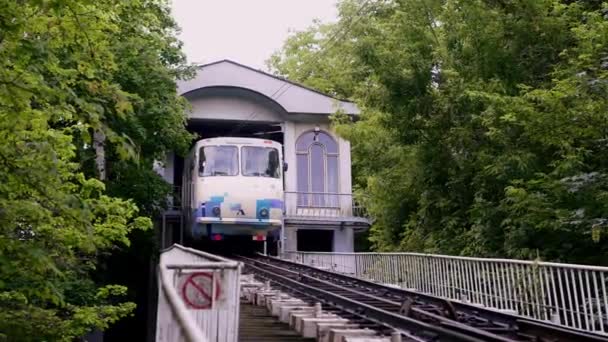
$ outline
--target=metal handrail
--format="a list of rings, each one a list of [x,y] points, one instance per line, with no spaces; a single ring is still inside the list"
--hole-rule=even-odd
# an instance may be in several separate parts
[[[568,327],[608,335],[608,267],[525,260],[500,259],[415,253],[339,253],[317,252],[286,252],[282,255],[288,259],[377,282],[396,285],[400,287],[424,293],[517,314],[522,316],[555,323]]]
[[[478,257],[456,256],[439,254],[408,252],[317,252],[295,251],[285,251],[285,253],[293,253],[315,255],[353,255],[351,256],[360,255],[403,255],[418,256],[436,258],[454,259],[474,261],[503,262],[543,266],[570,267],[588,270],[608,271],[608,267],[604,266],[587,265],[579,264],[561,263],[530,260],[495,258]]]

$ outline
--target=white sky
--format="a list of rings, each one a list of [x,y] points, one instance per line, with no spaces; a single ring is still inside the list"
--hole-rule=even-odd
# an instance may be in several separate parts
[[[290,29],[301,30],[311,25],[315,18],[325,22],[334,21],[337,15],[336,0],[173,0],[173,15],[182,31],[179,37],[184,43],[184,50],[190,63],[206,63],[224,59],[230,59],[255,68],[266,70],[265,61],[274,52],[280,48],[287,37]]]

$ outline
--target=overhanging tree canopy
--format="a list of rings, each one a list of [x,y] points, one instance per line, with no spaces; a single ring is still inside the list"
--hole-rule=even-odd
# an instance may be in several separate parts
[[[105,184],[96,180],[92,134],[99,131],[106,137],[104,147],[110,187],[121,188],[112,192],[128,199],[134,185],[123,183],[142,170],[148,172],[153,159],[168,150],[184,150],[192,137],[184,129],[184,102],[176,94],[175,80],[188,74],[167,3],[162,0],[60,0],[8,1],[0,1],[0,308],[0,336],[12,341],[71,340],[95,328],[102,329],[133,311],[134,304],[117,300],[114,296],[124,294],[125,287],[110,285],[100,287],[93,282],[91,274],[95,269],[98,255],[129,244],[128,236],[131,231],[151,228],[150,219],[140,216],[134,201],[104,195]],[[154,180],[149,183],[164,188],[163,184]],[[149,203],[148,198],[138,199]]]
[[[365,193],[367,207],[377,220],[370,234],[376,249],[526,258],[539,256],[543,259],[607,264],[605,257],[608,247],[608,165],[606,161],[608,130],[608,5],[599,1],[522,0],[512,1],[405,0],[401,1],[345,0],[340,2],[340,18],[336,24],[318,24],[289,38],[282,49],[269,60],[269,65],[279,74],[335,94],[353,98],[364,111],[361,121],[348,125],[341,116],[336,116],[337,130],[352,142],[354,172],[360,193]]]

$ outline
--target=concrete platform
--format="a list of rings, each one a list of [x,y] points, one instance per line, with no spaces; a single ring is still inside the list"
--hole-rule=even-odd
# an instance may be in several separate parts
[[[280,292],[276,290],[263,290],[265,291],[256,292],[255,295],[255,304],[259,306],[265,306],[266,300],[267,298],[278,294]]]
[[[303,333],[305,320],[311,320],[311,322],[314,322],[315,318],[316,320],[327,319],[340,319],[340,317],[334,314],[330,314],[326,313],[316,314],[312,313],[308,315],[299,315],[293,318],[294,325],[289,325],[297,331],[301,333]]]
[[[316,324],[316,337],[317,341],[326,340],[329,338],[329,333],[331,329],[344,329],[342,330],[351,329],[360,329],[359,324],[347,323],[324,322],[320,322]]]
[[[331,329],[328,335],[328,339],[322,342],[343,342],[345,338],[350,337],[356,337],[361,338],[368,337],[374,337],[378,335],[375,331],[367,329]]]
[[[280,322],[274,317],[270,316],[264,307],[257,306],[242,302],[240,311],[239,332],[239,342],[312,342],[316,340],[303,338],[296,332],[290,329],[288,325]]]
[[[344,324],[348,323],[348,320],[334,315],[334,317],[316,317],[304,318],[302,319],[301,330],[295,330],[298,332],[304,337],[311,338],[317,338],[317,325],[321,323],[331,323],[340,324],[340,323]]]
[[[288,299],[271,299],[268,306],[267,307],[271,313],[274,316],[279,317],[281,313],[281,308],[283,307],[292,306],[300,307],[307,306],[307,304],[301,300],[297,299],[290,298]]]
[[[293,328],[295,327],[295,320],[294,315],[312,315],[314,311],[314,307],[306,305],[294,306],[288,306],[290,305],[281,307],[280,312],[280,320],[288,324]]]

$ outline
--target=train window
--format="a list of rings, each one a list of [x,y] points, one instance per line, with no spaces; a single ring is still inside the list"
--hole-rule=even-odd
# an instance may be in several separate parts
[[[238,174],[238,159],[237,155],[238,151],[237,147],[233,146],[205,146],[200,149],[199,158],[199,176],[233,176]]]
[[[275,178],[280,178],[280,163],[278,149],[267,147],[253,147],[247,146],[242,148],[242,174],[245,176],[270,177]]]

